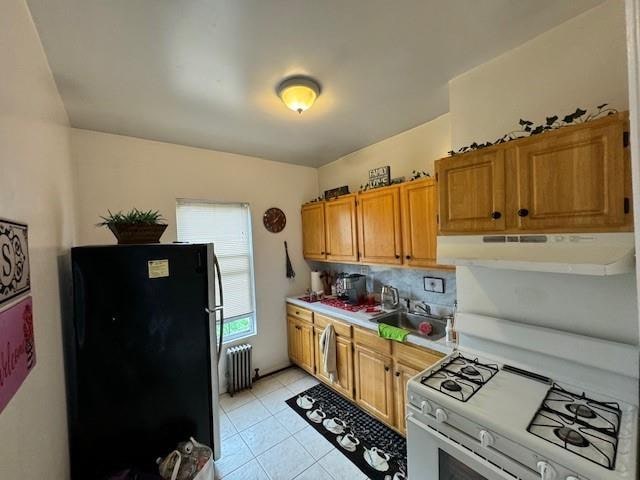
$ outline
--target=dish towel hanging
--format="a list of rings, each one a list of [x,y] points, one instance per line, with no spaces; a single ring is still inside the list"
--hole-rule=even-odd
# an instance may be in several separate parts
[[[320,338],[320,346],[323,357],[323,369],[332,384],[337,379],[336,361],[336,344],[335,331],[332,325],[327,325],[324,330]]]

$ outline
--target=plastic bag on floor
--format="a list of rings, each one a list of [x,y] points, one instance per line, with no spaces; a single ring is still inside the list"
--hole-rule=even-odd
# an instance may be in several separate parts
[[[164,459],[158,459],[159,468],[159,472],[163,479],[168,480],[214,480],[214,466],[212,450],[207,446],[198,442],[191,437],[189,441],[178,444],[177,448]]]

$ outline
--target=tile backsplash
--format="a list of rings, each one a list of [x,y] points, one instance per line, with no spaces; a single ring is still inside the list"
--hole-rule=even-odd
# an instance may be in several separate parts
[[[396,268],[383,266],[363,265],[316,262],[308,262],[312,270],[323,271],[329,271],[333,273],[357,273],[367,275],[367,290],[371,293],[380,293],[382,286],[389,284],[398,289],[401,297],[413,299],[431,304],[452,307],[456,299],[456,276],[455,271]],[[425,276],[443,278],[445,289],[444,294],[424,291],[424,283],[423,279]]]

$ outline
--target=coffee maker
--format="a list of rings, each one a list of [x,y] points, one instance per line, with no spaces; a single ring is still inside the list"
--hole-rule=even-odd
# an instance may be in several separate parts
[[[344,298],[349,304],[356,305],[364,303],[367,294],[366,283],[366,276],[359,274],[349,274],[344,280]]]

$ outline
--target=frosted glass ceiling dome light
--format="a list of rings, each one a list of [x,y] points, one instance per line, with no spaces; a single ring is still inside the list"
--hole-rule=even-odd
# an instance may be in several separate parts
[[[307,77],[292,77],[281,82],[277,89],[278,95],[286,106],[290,109],[299,113],[305,111],[311,107],[320,93],[320,87],[318,83],[312,79]]]

